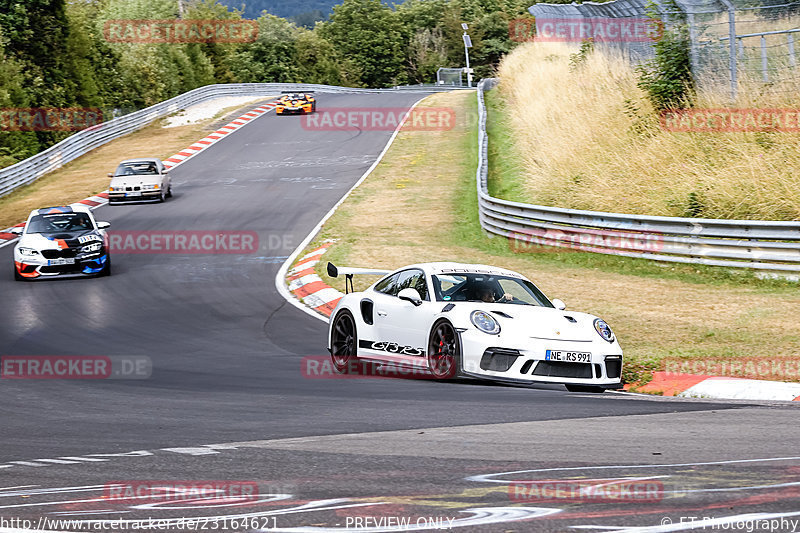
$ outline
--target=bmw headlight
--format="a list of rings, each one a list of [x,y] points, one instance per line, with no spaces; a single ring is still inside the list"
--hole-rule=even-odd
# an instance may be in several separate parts
[[[93,243],[82,247],[81,250],[82,253],[99,252],[102,248],[102,243],[96,242],[98,243]]]
[[[144,190],[155,190],[159,189],[159,185],[157,184],[153,185],[143,185],[142,188]]]
[[[111,192],[120,192],[124,191],[124,186],[114,186],[110,187]]]
[[[492,315],[484,311],[477,310],[472,312],[470,316],[472,324],[478,329],[487,334],[498,334],[500,331],[500,325]]]
[[[24,256],[34,256],[39,255],[39,253],[36,249],[22,247],[18,249],[19,253]]]
[[[614,335],[609,325],[603,320],[598,318],[594,320],[594,327],[597,332],[602,338],[608,342],[614,342]]]

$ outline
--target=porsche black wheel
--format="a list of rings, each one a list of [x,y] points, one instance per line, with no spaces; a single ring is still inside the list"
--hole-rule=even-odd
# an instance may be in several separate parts
[[[427,361],[428,367],[432,375],[437,379],[443,380],[450,379],[458,376],[461,357],[461,349],[458,335],[453,326],[448,321],[441,321],[436,324],[432,330],[428,344]]]
[[[569,392],[597,393],[602,393],[606,390],[602,387],[597,386],[579,385],[573,385],[567,384],[566,387]]]
[[[346,373],[355,366],[354,364],[357,359],[357,348],[358,344],[356,327],[355,322],[351,314],[347,311],[343,311],[337,315],[332,328],[331,339],[331,355],[333,364],[337,372],[342,373]]]

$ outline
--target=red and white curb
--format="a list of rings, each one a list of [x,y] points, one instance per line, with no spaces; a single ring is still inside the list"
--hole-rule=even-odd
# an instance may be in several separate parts
[[[206,149],[223,138],[230,133],[237,130],[272,109],[276,106],[275,102],[271,102],[258,107],[236,119],[176,154],[164,160],[164,164],[168,169],[173,168]]]
[[[275,107],[276,103],[270,102],[244,114],[197,142],[164,160],[165,167],[170,169],[175,167],[214,144],[230,133],[246,125]],[[87,206],[92,210],[108,203],[108,190],[98,194],[84,199],[78,202],[70,204],[71,207],[80,206]],[[0,248],[4,247],[17,239],[17,235],[11,233],[11,227],[0,231]],[[25,222],[17,223],[14,227],[24,227]]]
[[[322,256],[333,243],[328,242],[303,256],[287,272],[288,289],[306,306],[329,317],[344,294],[326,284],[314,271],[315,265],[320,262]]]
[[[636,387],[636,392],[659,393],[665,396],[673,396],[695,398],[790,401],[800,401],[800,383],[794,383],[703,375],[682,374],[671,372],[659,372],[653,372],[653,379],[644,386]]]

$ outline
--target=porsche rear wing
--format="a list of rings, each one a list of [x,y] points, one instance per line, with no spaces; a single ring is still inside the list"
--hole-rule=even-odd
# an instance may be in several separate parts
[[[345,267],[337,267],[332,263],[328,261],[327,268],[327,274],[332,278],[336,278],[343,274],[346,280],[345,285],[346,293],[353,291],[353,275],[373,275],[382,276],[390,274],[391,270],[365,268]]]
[[[302,90],[297,90],[293,91],[281,91],[280,95],[281,94],[314,94],[315,92],[316,91]]]

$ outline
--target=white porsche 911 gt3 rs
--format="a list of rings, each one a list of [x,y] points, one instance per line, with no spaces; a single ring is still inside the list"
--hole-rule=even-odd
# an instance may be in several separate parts
[[[610,327],[600,318],[584,313],[568,311],[560,300],[550,300],[530,281],[516,272],[490,266],[453,263],[430,263],[407,266],[393,272],[374,269],[338,268],[329,262],[327,271],[331,277],[346,276],[346,285],[351,288],[353,275],[382,275],[381,279],[363,292],[350,292],[341,299],[330,317],[328,346],[335,369],[346,373],[357,360],[384,362],[426,369],[436,379],[448,379],[463,375],[484,379],[522,383],[543,382],[565,384],[571,392],[600,392],[621,387],[622,350]]]

